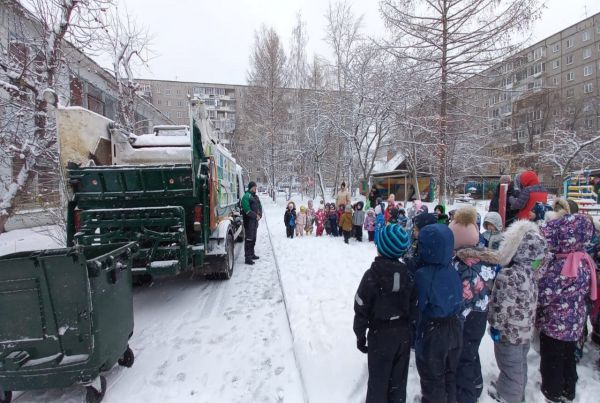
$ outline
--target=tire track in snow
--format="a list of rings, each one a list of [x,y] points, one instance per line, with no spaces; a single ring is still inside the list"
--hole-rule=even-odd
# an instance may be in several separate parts
[[[270,227],[266,215],[263,216],[265,222],[270,246],[273,257],[274,264],[276,269],[279,285],[282,295],[285,314],[292,342],[292,349],[297,370],[300,378],[303,397],[303,401],[309,403],[308,394],[302,369],[296,351],[296,339],[292,327],[288,307],[286,292],[282,281],[280,269],[272,240]]]

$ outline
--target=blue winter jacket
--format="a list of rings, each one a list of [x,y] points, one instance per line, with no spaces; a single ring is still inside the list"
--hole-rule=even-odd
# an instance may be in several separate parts
[[[432,224],[423,228],[420,232],[418,240],[418,248],[421,267],[417,270],[415,279],[418,296],[418,305],[421,323],[423,323],[429,319],[450,317],[459,313],[462,305],[462,288],[460,276],[454,268],[451,262],[453,257],[454,237],[447,225],[441,224]]]

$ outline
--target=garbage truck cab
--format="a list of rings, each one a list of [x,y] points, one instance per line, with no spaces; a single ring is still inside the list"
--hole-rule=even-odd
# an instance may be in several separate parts
[[[68,186],[67,245],[94,245],[136,241],[141,248],[134,259],[132,272],[134,276],[147,275],[156,276],[171,275],[190,270],[207,277],[229,279],[233,273],[235,240],[243,239],[243,227],[240,202],[244,188],[241,170],[230,152],[213,137],[205,108],[201,101],[190,101],[190,126],[157,126],[151,134],[137,135],[126,132],[104,117],[82,108],[62,108],[57,111],[61,164]]]

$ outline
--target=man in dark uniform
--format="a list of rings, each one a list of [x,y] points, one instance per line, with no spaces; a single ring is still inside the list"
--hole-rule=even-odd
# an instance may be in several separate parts
[[[245,235],[245,263],[249,265],[253,265],[255,260],[259,258],[255,253],[255,247],[257,234],[258,222],[262,216],[262,207],[259,199],[256,193],[257,186],[255,182],[251,181],[248,185],[248,189],[244,195],[241,203],[242,207]]]

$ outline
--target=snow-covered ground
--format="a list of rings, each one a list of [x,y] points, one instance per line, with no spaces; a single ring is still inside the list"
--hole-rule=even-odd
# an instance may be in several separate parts
[[[367,242],[344,245],[342,238],[321,237],[286,238],[283,223],[285,199],[276,204],[263,198],[265,218],[261,221],[256,251],[262,257],[255,266],[244,266],[242,253],[238,255],[233,279],[223,282],[209,282],[184,276],[158,281],[150,286],[136,288],[134,292],[135,330],[131,345],[136,354],[136,362],[131,369],[115,368],[107,374],[109,386],[105,402],[359,402],[364,401],[367,377],[366,356],[357,351],[352,329],[354,293],[364,272],[370,265],[376,253],[375,247]],[[578,367],[579,377],[577,403],[596,402],[600,393],[600,372],[593,364],[599,357],[599,350],[588,343],[583,361]],[[39,238],[39,233],[14,231],[0,236],[0,253],[51,246],[52,240]],[[25,393],[16,397],[16,402],[81,402],[85,393],[80,386],[67,389]],[[529,356],[529,378],[526,401],[535,403],[543,402],[539,387],[539,355],[532,350]],[[480,349],[485,385],[497,376],[492,339],[485,336]],[[409,402],[420,393],[419,378],[412,356],[408,384]],[[484,391],[481,403],[493,402]],[[477,207],[483,217],[486,206],[482,203]],[[297,205],[306,203],[297,199]]]

